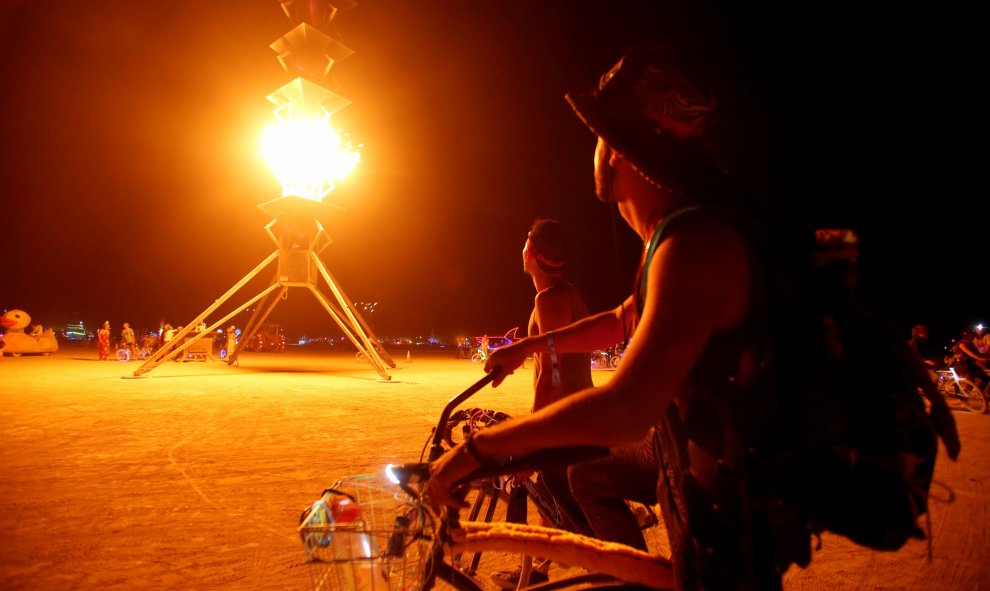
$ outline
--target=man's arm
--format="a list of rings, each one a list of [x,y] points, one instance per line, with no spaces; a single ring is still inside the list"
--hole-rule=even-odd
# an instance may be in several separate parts
[[[659,247],[650,265],[648,290],[642,317],[630,346],[612,379],[601,386],[581,391],[530,415],[513,419],[478,432],[473,438],[474,449],[484,457],[522,456],[540,449],[574,445],[595,445],[612,446],[635,442],[660,421],[663,412],[680,389],[713,333],[737,326],[744,319],[748,305],[750,269],[748,255],[738,236],[724,225],[711,220],[693,220],[680,225]],[[454,504],[449,495],[450,486],[477,466],[477,461],[461,449],[444,455],[432,468],[431,493],[440,502]],[[561,331],[562,337],[571,337],[570,331],[586,321],[582,321]]]
[[[535,296],[534,316],[537,334],[543,334],[551,330],[556,330],[568,325],[574,320],[575,313],[573,305],[573,298],[572,289],[566,287],[541,291]],[[534,393],[533,410],[540,409],[563,396],[563,386],[561,378],[562,350],[557,350],[557,367],[552,366],[553,356],[549,354],[541,354],[543,371],[540,372],[534,385]]]
[[[501,367],[504,371],[502,376],[493,381],[493,386],[498,386],[507,375],[522,365],[526,358],[536,353],[548,353],[548,345],[546,332],[552,329],[555,346],[558,353],[591,351],[595,349],[610,346],[621,341],[632,332],[636,317],[634,297],[630,296],[624,303],[614,309],[599,313],[561,327],[544,328],[544,324],[540,323],[541,335],[526,337],[496,350],[486,362],[485,370],[490,372],[496,367]],[[554,321],[548,321],[547,327]]]
[[[975,345],[967,341],[961,341],[959,346],[960,350],[968,356],[977,361],[990,361],[990,356],[979,352]]]

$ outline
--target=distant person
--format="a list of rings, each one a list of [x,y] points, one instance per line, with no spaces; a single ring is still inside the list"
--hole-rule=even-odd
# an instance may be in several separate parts
[[[977,337],[975,331],[965,330],[953,346],[951,352],[955,369],[962,376],[971,380],[983,389],[990,378],[990,355],[981,353],[976,345]]]
[[[577,288],[567,280],[564,273],[568,257],[568,246],[566,232],[559,220],[539,219],[532,224],[522,251],[523,271],[532,279],[536,294],[528,325],[528,335],[534,338],[589,316],[584,298]],[[593,386],[590,363],[590,353],[560,353],[551,348],[547,353],[540,352],[534,353],[534,398],[532,410],[537,411],[577,391]],[[571,493],[568,483],[566,465],[540,471],[537,477],[549,490],[557,502],[579,521],[572,526],[576,533],[592,535],[592,531]],[[510,497],[507,521],[521,523],[527,522],[527,502],[525,489],[517,486]],[[495,573],[492,578],[503,589],[516,589],[520,576],[520,569]],[[539,561],[530,575],[530,584],[549,581],[550,561]]]
[[[976,329],[975,345],[980,353],[986,354],[990,354],[990,331],[986,330],[982,325],[978,325]]]
[[[127,349],[130,353],[132,358],[136,358],[137,356],[135,332],[130,326],[128,322],[124,322],[122,326],[121,336],[120,334],[121,347]]]
[[[105,321],[97,332],[97,341],[99,360],[109,360],[110,340],[110,325],[109,321]]]
[[[162,337],[162,342],[163,346],[169,345],[174,338],[176,333],[175,328],[171,324],[167,323],[163,326]]]
[[[940,363],[938,360],[941,356],[937,354],[929,338],[929,332],[927,326],[923,325],[915,325],[911,331],[911,337],[908,343],[911,349],[920,357],[927,368],[932,369],[939,367]]]
[[[237,337],[236,329],[234,325],[232,325],[227,328],[226,333],[226,356],[229,357],[233,354],[236,347]]]

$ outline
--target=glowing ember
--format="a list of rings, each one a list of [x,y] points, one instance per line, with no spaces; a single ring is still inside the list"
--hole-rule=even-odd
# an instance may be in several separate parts
[[[360,159],[360,154],[353,150],[350,144],[343,141],[331,125],[328,117],[283,120],[269,126],[264,133],[261,147],[263,156],[283,188],[283,196],[298,196],[320,202],[334,187],[333,181],[346,177],[355,167]]]

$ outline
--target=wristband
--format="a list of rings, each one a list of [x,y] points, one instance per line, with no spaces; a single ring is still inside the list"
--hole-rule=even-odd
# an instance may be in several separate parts
[[[473,440],[474,431],[470,431],[464,439],[464,446],[467,453],[480,463],[483,464],[488,460],[477,449]]]
[[[546,341],[551,363],[552,379],[552,385],[555,387],[560,387],[561,383],[557,352],[555,345],[554,337],[552,331],[548,331],[546,334]]]

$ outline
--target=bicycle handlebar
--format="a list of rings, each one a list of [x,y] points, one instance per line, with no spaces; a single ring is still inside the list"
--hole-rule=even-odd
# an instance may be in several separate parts
[[[609,454],[609,448],[598,446],[567,446],[540,450],[518,458],[510,458],[505,462],[489,459],[470,474],[458,481],[454,486],[463,486],[475,480],[490,478],[502,475],[528,471],[545,469],[549,466],[556,465],[577,463],[604,457]],[[390,472],[401,485],[424,483],[429,480],[429,470],[430,462],[415,462],[390,466]]]
[[[482,378],[470,386],[464,391],[450,400],[444,408],[434,432],[433,438],[428,458],[431,461],[437,460],[444,451],[441,445],[444,428],[454,409],[464,401],[472,396],[484,387],[502,375],[503,370],[500,366],[496,366],[492,371],[488,373]]]

